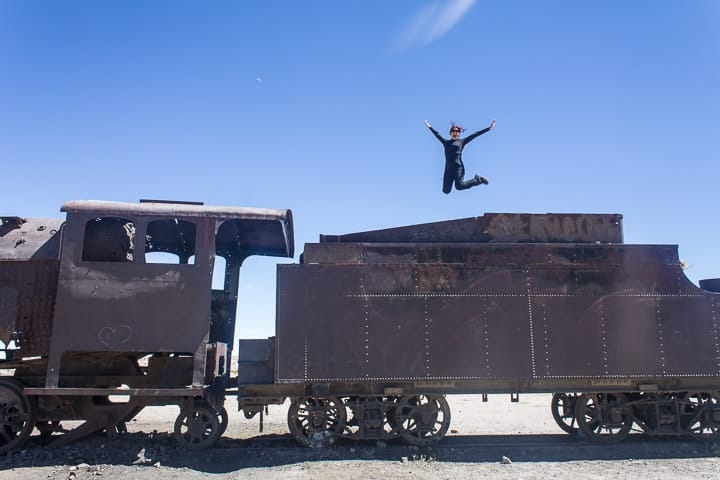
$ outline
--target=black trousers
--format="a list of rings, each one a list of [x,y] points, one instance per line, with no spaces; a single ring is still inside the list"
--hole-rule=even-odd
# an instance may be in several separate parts
[[[475,178],[468,180],[464,180],[465,168],[464,170],[464,165],[453,164],[446,166],[443,179],[443,193],[449,194],[454,183],[456,190],[463,190],[471,188],[480,184],[479,180]]]

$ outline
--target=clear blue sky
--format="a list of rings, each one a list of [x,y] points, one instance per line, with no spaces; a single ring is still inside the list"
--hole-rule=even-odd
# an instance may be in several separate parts
[[[0,1],[0,150],[2,215],[59,216],[59,205],[70,198],[133,201],[143,197],[200,200],[208,204],[289,208],[295,212],[297,253],[321,233],[333,234],[501,212],[596,212],[623,213],[626,243],[678,243],[692,280],[720,276],[718,193],[720,137],[720,4],[717,0],[515,1],[454,0],[276,1]],[[467,172],[488,177],[491,185],[447,196],[441,193],[442,148],[422,125],[425,118],[445,134],[451,120],[463,123],[471,132],[497,120],[496,128],[467,147],[464,155]],[[249,260],[242,279],[240,332],[244,337],[273,334],[275,259]]]

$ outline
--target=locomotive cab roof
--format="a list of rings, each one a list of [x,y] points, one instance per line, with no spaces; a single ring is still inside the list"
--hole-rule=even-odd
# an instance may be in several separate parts
[[[85,200],[81,201],[68,201],[62,205],[61,210],[69,215],[78,215],[104,217],[121,216],[144,217],[157,217],[206,218],[215,219],[219,222],[233,221],[225,228],[217,229],[215,242],[218,253],[235,251],[240,244],[245,254],[290,257],[294,256],[294,241],[292,212],[288,209],[279,209],[243,207],[209,206],[191,202],[146,201],[139,203]]]

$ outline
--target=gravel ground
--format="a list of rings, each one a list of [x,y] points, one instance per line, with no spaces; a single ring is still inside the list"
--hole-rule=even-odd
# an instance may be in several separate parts
[[[392,442],[340,442],[331,449],[317,450],[297,447],[287,433],[286,418],[287,405],[270,407],[263,433],[257,432],[257,420],[247,420],[238,412],[231,412],[229,429],[215,448],[201,451],[187,451],[177,447],[171,433],[173,423],[178,411],[177,407],[155,407],[147,409],[128,425],[128,434],[111,436],[101,434],[74,443],[62,449],[50,450],[40,445],[39,436],[33,436],[23,450],[0,457],[0,479],[26,480],[47,479],[98,479],[137,480],[161,478],[186,480],[255,478],[335,480],[339,477],[371,479],[441,479],[462,478],[537,479],[574,477],[579,479],[644,477],[656,479],[715,478],[720,470],[720,446],[670,438],[651,438],[635,433],[619,445],[602,446],[575,439],[561,432],[552,419],[549,408],[550,395],[521,395],[519,403],[511,403],[508,396],[497,395],[484,404],[478,396],[454,396],[448,398],[452,410],[451,433],[435,447],[419,448]],[[227,406],[232,410],[235,405],[230,399]]]

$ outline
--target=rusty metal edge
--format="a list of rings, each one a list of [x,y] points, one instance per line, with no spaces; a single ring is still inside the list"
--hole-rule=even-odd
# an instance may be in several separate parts
[[[28,395],[53,396],[102,396],[107,395],[130,396],[192,396],[199,397],[204,395],[207,387],[199,387],[167,389],[131,389],[109,388],[46,388],[26,387],[22,391]]]

